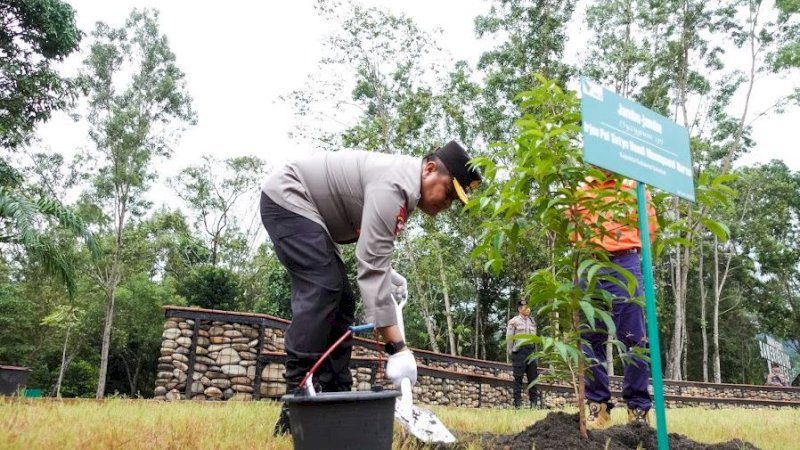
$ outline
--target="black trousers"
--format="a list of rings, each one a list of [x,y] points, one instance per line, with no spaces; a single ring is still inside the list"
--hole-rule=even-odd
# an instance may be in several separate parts
[[[534,352],[534,346],[524,346],[516,351],[512,352],[512,364],[514,381],[513,390],[513,401],[515,407],[519,407],[521,403],[521,391],[525,388],[528,392],[529,401],[533,407],[537,398],[537,389],[535,384],[529,389],[526,387],[538,377],[538,368],[535,360],[528,361],[528,357]],[[523,385],[523,377],[528,378]]]
[[[355,299],[348,281],[345,267],[325,229],[315,222],[287,210],[262,193],[260,203],[262,222],[269,235],[278,258],[290,275],[292,291],[291,298],[292,322],[285,334],[285,347],[287,355],[285,376],[288,390],[295,388],[317,360],[354,322]],[[337,348],[315,374],[314,381],[323,391],[350,391],[352,384],[352,378],[349,368],[353,339],[348,339]]]

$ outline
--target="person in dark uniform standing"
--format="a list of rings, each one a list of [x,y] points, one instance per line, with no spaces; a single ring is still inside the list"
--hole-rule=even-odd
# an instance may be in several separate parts
[[[271,173],[262,188],[260,204],[261,217],[279,259],[289,273],[292,285],[292,322],[285,335],[287,392],[294,391],[303,377],[326,349],[347,331],[354,321],[355,300],[337,244],[356,243],[357,281],[364,305],[365,321],[374,324],[386,343],[388,357],[385,373],[397,386],[405,377],[416,383],[417,369],[413,354],[403,342],[396,315],[396,297],[404,298],[407,292],[407,281],[391,267],[391,258],[395,239],[403,230],[410,214],[418,208],[432,217],[449,208],[453,201],[468,202],[467,194],[481,183],[481,176],[468,162],[470,158],[462,146],[452,141],[423,158],[359,151],[323,152],[308,159],[291,163]],[[313,382],[324,392],[351,391],[352,379],[349,368],[352,343],[350,339],[338,347],[315,374]],[[275,428],[275,434],[287,433],[289,426],[288,411],[284,406]]]
[[[528,359],[535,349],[533,345],[524,343],[522,339],[513,339],[517,335],[535,335],[537,331],[536,325],[530,316],[530,308],[525,300],[519,300],[517,304],[518,314],[509,320],[506,333],[507,341],[507,351],[511,356],[514,380],[513,391],[513,406],[518,409],[521,405],[521,393],[524,386],[527,391],[531,409],[535,407],[538,396],[538,390],[535,384],[528,388],[527,386],[534,382],[538,376],[538,367],[535,359]],[[523,378],[527,379],[523,385]]]

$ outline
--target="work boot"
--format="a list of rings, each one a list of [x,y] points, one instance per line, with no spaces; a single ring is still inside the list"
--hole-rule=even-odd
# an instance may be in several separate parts
[[[291,428],[288,408],[284,402],[281,408],[280,414],[278,419],[275,424],[273,432],[273,436],[278,437],[291,432]]]
[[[540,404],[541,398],[536,388],[532,389],[530,395],[529,394],[530,409],[538,409],[541,407]]]
[[[649,410],[645,410],[641,408],[629,408],[627,409],[628,413],[628,425],[641,424],[650,426],[649,414]]]
[[[288,406],[284,403],[282,403],[281,409],[279,417],[274,426],[273,436],[279,436],[287,434],[291,432],[291,427]],[[302,392],[299,388],[299,380],[295,379],[290,380],[286,380],[286,394],[301,395]]]
[[[589,402],[587,403],[588,409],[588,415],[586,421],[586,428],[590,430],[599,430],[608,428],[611,424],[611,418],[608,409],[607,403]]]

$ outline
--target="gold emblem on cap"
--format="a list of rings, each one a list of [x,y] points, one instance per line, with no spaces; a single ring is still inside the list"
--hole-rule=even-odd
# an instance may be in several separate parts
[[[453,182],[454,188],[460,200],[465,204],[468,202],[468,198],[464,189],[463,189],[461,185],[456,178],[453,178]]]

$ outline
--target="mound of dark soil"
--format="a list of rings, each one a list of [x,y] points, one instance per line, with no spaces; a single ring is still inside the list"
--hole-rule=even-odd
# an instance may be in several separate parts
[[[464,433],[458,434],[459,442],[451,446],[434,447],[438,450],[454,450],[465,449],[478,442],[482,448],[496,450],[562,450],[566,449],[611,450],[657,449],[656,429],[644,425],[628,426],[616,426],[605,430],[589,431],[589,439],[584,439],[580,434],[577,414],[568,414],[561,412],[553,412],[515,436],[508,436],[485,434],[480,435]],[[670,450],[759,450],[750,443],[737,440],[716,444],[699,443],[679,434],[671,433],[668,436]]]

